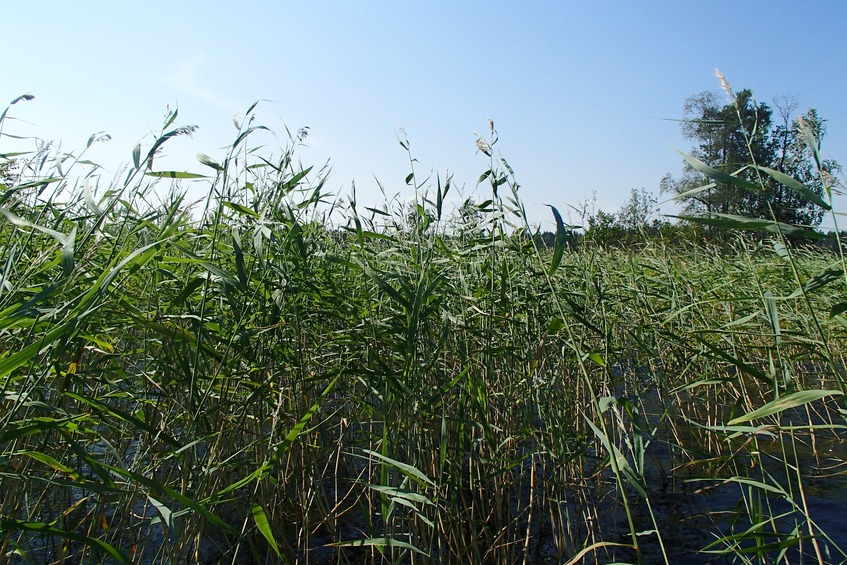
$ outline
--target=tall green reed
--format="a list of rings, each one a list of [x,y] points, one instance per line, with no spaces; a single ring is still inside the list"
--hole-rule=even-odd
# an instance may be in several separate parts
[[[746,560],[793,559],[793,547],[822,561],[839,556],[841,540],[827,538],[806,495],[822,471],[807,469],[808,447],[840,439],[843,400],[830,389],[842,364],[844,326],[837,313],[845,282],[828,254],[780,243],[757,246],[740,239],[731,253],[692,245],[679,249],[656,244],[625,251],[568,248],[564,219],[553,207],[556,235],[553,249],[541,248],[526,217],[514,171],[496,152],[496,131],[477,145],[486,163],[480,181],[491,193],[454,211],[448,204],[458,190],[449,177],[423,178],[406,137],[399,140],[411,166],[402,189],[411,197],[365,207],[353,192],[345,205],[326,191],[326,172],[297,165],[297,137],[275,157],[250,145],[264,130],[255,124],[252,107],[236,124],[233,144],[219,156],[199,156],[206,173],[155,170],[157,150],[191,132],[170,112],[158,137],[135,150],[132,166],[105,187],[97,168],[76,178],[41,145],[4,196],[0,244],[4,252],[0,323],[5,354],[0,360],[4,410],[0,440],[2,550],[32,562],[54,559],[155,561],[216,559],[234,562],[609,562],[674,562],[707,550]],[[718,492],[696,517],[686,517],[685,501],[695,492]],[[194,209],[186,203],[184,188],[188,182],[206,183],[209,197]],[[813,447],[810,453],[825,466],[825,455]]]

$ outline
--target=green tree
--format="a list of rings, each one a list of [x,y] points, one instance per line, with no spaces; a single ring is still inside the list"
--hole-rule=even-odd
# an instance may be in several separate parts
[[[774,123],[774,109],[766,103],[756,103],[750,90],[745,89],[735,94],[733,103],[722,103],[719,95],[713,92],[702,92],[687,99],[684,105],[684,115],[681,126],[684,137],[696,143],[690,153],[699,160],[716,169],[739,176],[761,186],[759,191],[747,190],[736,185],[716,183],[710,186],[710,181],[686,162],[680,179],[667,175],[661,182],[661,191],[685,195],[685,215],[708,216],[719,213],[771,219],[775,216],[778,221],[794,224],[818,225],[822,218],[822,211],[795,192],[780,185],[767,176],[759,177],[750,165],[766,166],[795,177],[819,195],[824,193],[810,150],[805,143],[801,124],[805,123],[820,141],[825,134],[825,121],[819,117],[816,110],[810,109],[802,116],[795,117],[797,103],[788,98],[777,99],[778,122]],[[839,168],[835,161],[827,161],[821,165],[829,173]]]
[[[658,201],[654,195],[642,187],[640,190],[633,188],[631,189],[630,196],[626,203],[620,208],[617,214],[618,223],[627,230],[637,231],[643,229],[651,224],[657,211]]]
[[[599,210],[595,214],[591,214],[588,218],[588,228],[586,232],[586,239],[602,247],[613,246],[619,246],[623,244],[627,231],[620,223],[616,214]]]
[[[824,186],[811,150],[806,142],[802,127],[807,127],[812,133],[819,146],[826,133],[826,123],[813,108],[808,110],[802,116],[791,118],[798,105],[794,98],[775,99],[775,105],[780,118],[779,123],[771,130],[773,162],[770,166],[798,180],[819,195],[824,195]],[[778,218],[789,223],[813,225],[818,225],[823,217],[824,210],[805,199],[796,192],[785,187],[768,178],[766,189],[768,199]],[[820,167],[829,174],[833,174],[841,168],[834,160],[824,160]],[[759,215],[764,216],[769,210],[759,209]]]
[[[629,199],[619,209],[616,213],[611,213],[600,210],[595,213],[588,213],[588,228],[585,235],[587,240],[603,247],[624,247],[642,244],[646,241],[661,235],[668,224],[655,216],[658,211],[658,199],[643,187],[639,189],[631,188]]]
[[[13,159],[0,161],[0,183],[7,185],[14,183],[17,176],[18,167],[19,163]]]

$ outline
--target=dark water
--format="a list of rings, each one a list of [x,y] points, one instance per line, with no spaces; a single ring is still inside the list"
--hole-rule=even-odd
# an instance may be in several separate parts
[[[730,463],[707,459],[711,446],[703,446],[697,454],[698,442],[702,442],[702,431],[675,421],[677,439],[673,442],[658,432],[647,448],[643,484],[651,505],[631,489],[627,490],[639,538],[644,563],[665,563],[658,536],[650,531],[655,517],[669,563],[714,564],[745,563],[738,553],[753,563],[817,563],[819,559],[808,533],[811,524],[823,563],[847,563],[840,549],[847,550],[847,443],[834,431],[820,432],[813,440],[799,431],[790,450],[774,439],[761,438],[754,451],[748,436],[721,445],[734,457]],[[601,487],[573,487],[559,491],[546,490],[545,474],[557,464],[541,456],[530,458],[519,472],[528,476],[532,465],[538,465],[535,499],[547,497],[544,508],[531,529],[527,564],[555,564],[584,547],[592,530],[596,540],[625,544],[631,543],[629,528],[614,479],[607,467],[600,478]],[[576,538],[569,552],[557,551],[553,530],[545,509],[561,503],[564,513],[578,523],[582,505],[592,505],[599,522],[570,524]],[[294,550],[300,562],[337,563],[340,555],[330,535],[313,534],[308,547]],[[603,547],[585,557],[584,563],[636,562],[634,552],[617,547]],[[340,526],[343,539],[363,538],[366,529],[364,517],[351,511]],[[201,552],[209,563],[215,562],[226,541],[208,538]],[[165,541],[161,530],[150,533],[147,563],[156,562],[157,548]],[[372,554],[357,547],[342,550],[350,562],[371,562]],[[518,516],[530,495],[526,480],[522,491],[514,493],[514,516]],[[788,411],[783,418],[783,426],[808,423],[808,414]],[[36,562],[49,562],[51,540],[44,540],[42,552],[36,554]],[[455,562],[450,556],[431,553],[428,562]],[[765,488],[727,480],[733,477],[764,483]],[[797,470],[785,466],[785,450],[792,461],[796,450]],[[799,544],[766,548],[796,538],[806,538]],[[729,550],[727,555],[703,552],[712,543],[711,551]],[[152,507],[136,509],[139,515],[152,513]],[[756,531],[749,531],[757,521],[765,521]],[[692,459],[702,459],[698,464],[682,465]],[[598,491],[588,496],[581,488]],[[593,469],[586,469],[585,477],[595,474]],[[756,553],[756,544],[766,547]],[[515,530],[526,530],[522,522]],[[677,443],[686,445],[685,454]],[[724,543],[713,543],[723,536]],[[626,446],[618,447],[628,455]],[[13,563],[24,562],[11,557]],[[797,471],[802,478],[798,485]]]
[[[672,474],[667,469],[674,464],[669,449],[655,449],[647,456],[645,474],[648,496],[662,536],[669,562],[702,564],[744,563],[736,552],[757,563],[847,563],[847,456],[847,443],[833,435],[816,440],[814,449],[798,437],[793,449],[786,447],[788,461],[797,461],[795,467],[785,465],[781,444],[775,441],[760,442],[758,451],[737,449],[731,466],[722,469],[704,464],[678,468]],[[664,559],[656,535],[647,535],[639,539],[645,563],[663,563]],[[650,517],[641,497],[631,496],[629,501],[642,512],[635,520],[640,524],[646,524]],[[634,563],[634,555],[622,553],[615,556]],[[615,519],[619,522],[625,519],[620,511]],[[817,549],[812,542],[811,531],[817,542]],[[726,549],[727,555],[715,553]],[[801,538],[801,543],[790,543]]]

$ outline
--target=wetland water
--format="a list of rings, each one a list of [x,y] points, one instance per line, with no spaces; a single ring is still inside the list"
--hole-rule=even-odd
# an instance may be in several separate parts
[[[750,434],[728,439],[729,432],[712,439],[702,429],[684,421],[674,428],[674,440],[669,442],[654,438],[644,457],[644,484],[670,563],[737,563],[741,552],[755,562],[776,562],[781,557],[792,563],[812,562],[845,563],[847,546],[847,444],[840,437],[841,429],[816,431],[813,436],[802,424],[811,418],[817,426],[822,424],[813,411],[785,410],[781,418],[782,433],[766,429],[755,438]],[[628,541],[629,533],[624,512],[619,504],[608,514],[610,531],[619,530],[616,537],[622,542]],[[640,539],[646,563],[664,562],[656,535],[644,535]],[[636,522],[651,530],[645,505],[638,495],[631,491],[630,502],[636,509]],[[811,542],[810,530],[814,532],[818,547]],[[728,550],[728,555],[702,552],[703,548],[713,553]],[[800,428],[792,434],[785,431],[793,426]]]

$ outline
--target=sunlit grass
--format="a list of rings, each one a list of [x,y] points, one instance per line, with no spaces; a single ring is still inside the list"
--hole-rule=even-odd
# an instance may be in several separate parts
[[[566,249],[560,215],[555,249],[536,248],[509,165],[494,154],[495,137],[480,145],[490,200],[451,211],[445,202],[457,191],[446,177],[419,185],[413,170],[407,180],[416,198],[409,208],[392,201],[377,209],[324,194],[325,173],[297,165],[296,142],[273,158],[250,149],[255,131],[249,110],[225,155],[202,158],[209,198],[190,210],[182,193],[197,173],[154,170],[160,146],[190,132],[171,115],[152,146],[137,148],[133,163],[121,178],[106,184],[77,156],[30,153],[2,191],[0,310],[0,494],[1,551],[24,562],[344,562],[474,563],[679,562],[719,552],[746,563],[797,559],[841,563],[846,540],[829,537],[812,499],[844,491],[844,278],[842,255],[811,247],[788,248],[779,236],[756,243],[741,236],[732,247],[666,246],[654,241],[637,250]]]

